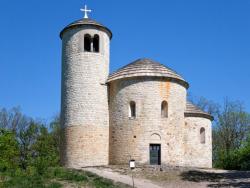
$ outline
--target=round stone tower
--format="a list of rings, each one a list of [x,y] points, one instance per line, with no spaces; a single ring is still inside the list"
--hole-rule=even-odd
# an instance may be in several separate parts
[[[109,74],[110,39],[112,38],[112,33],[108,28],[85,16],[85,18],[72,23],[64,28],[60,34],[62,41],[62,65],[61,100],[61,125],[62,129],[61,144],[61,163],[65,166],[71,168],[80,168],[85,166],[108,165],[109,141],[109,123],[108,100],[108,95],[106,82]]]
[[[179,166],[183,166],[182,159],[183,153],[182,151],[183,139],[184,113],[186,105],[186,93],[189,85],[181,76],[171,69],[153,60],[143,58],[135,61],[123,67],[110,75],[108,81],[109,85],[110,101],[110,164],[125,164],[131,156],[137,163],[146,164],[150,164]]]

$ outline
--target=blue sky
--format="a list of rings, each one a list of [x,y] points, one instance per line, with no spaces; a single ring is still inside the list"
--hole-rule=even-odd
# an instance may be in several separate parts
[[[247,110],[250,112],[250,0],[156,0],[152,1],[146,0],[128,0],[124,1],[112,0],[89,0],[85,1],[77,0],[72,1],[66,0],[45,0],[41,1],[27,0],[0,0],[0,21],[1,25],[0,34],[1,38],[0,53],[0,106],[8,108],[15,106],[20,106],[25,114],[37,118],[50,119],[60,111],[60,84],[61,62],[61,41],[58,33],[68,24],[83,17],[79,9],[86,3],[93,11],[90,17],[102,23],[111,29],[114,35],[111,44],[111,72],[138,58],[145,57],[153,59],[166,65],[180,73],[190,84],[190,92],[195,96],[203,96],[220,104],[226,96],[232,100],[239,100],[244,102]]]

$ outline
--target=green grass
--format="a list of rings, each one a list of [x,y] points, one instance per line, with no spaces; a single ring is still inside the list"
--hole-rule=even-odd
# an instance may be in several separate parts
[[[122,184],[116,183],[112,181],[98,176],[92,173],[78,170],[71,170],[63,168],[50,168],[42,175],[35,173],[23,172],[14,173],[10,173],[0,174],[0,188],[4,187],[5,188],[58,188],[63,187],[64,184],[71,184],[77,187],[82,187],[86,186],[100,188],[111,188],[130,187]]]
[[[6,187],[6,188],[10,187],[25,188],[34,188],[32,187],[41,188],[48,187],[52,188],[54,184],[52,183],[47,183],[43,177],[39,176],[18,176],[16,177],[7,177],[5,181],[1,184],[1,187]],[[58,185],[57,187],[59,187]]]
[[[111,180],[108,180],[101,177],[96,177],[93,179],[93,183],[96,188],[112,188],[116,187]]]

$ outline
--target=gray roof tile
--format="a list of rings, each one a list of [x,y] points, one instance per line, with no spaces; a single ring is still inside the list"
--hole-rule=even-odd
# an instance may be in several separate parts
[[[205,112],[195,105],[189,101],[187,101],[186,105],[186,109],[184,115],[185,113],[185,117],[202,117],[212,120],[214,119],[212,115],[206,112]]]
[[[186,88],[188,88],[188,84],[178,73],[171,69],[161,64],[150,59],[142,58],[144,59],[139,59],[119,69],[115,72],[109,75],[108,82],[110,82],[119,79],[135,77],[149,76],[154,77],[163,77],[178,81],[183,84]]]
[[[100,23],[99,23],[96,21],[92,19],[87,19],[83,18],[85,19],[81,19],[74,22],[66,26],[60,33],[60,37],[62,38],[63,33],[67,30],[72,28],[79,27],[87,25],[88,26],[94,26],[100,29],[106,31],[109,35],[111,40],[112,36],[112,34],[111,30],[107,28],[107,27]]]

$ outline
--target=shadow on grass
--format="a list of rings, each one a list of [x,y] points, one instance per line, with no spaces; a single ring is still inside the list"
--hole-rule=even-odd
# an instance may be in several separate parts
[[[214,173],[192,170],[190,171],[182,172],[180,176],[181,176],[182,180],[186,181],[199,182],[209,182],[207,186],[208,187],[230,187],[249,188],[250,186],[250,172],[235,171],[231,172],[221,173]]]
[[[223,175],[222,174],[212,173],[198,171],[193,170],[191,171],[182,172],[181,174],[182,180],[197,182],[202,182],[206,181],[211,182],[216,182],[220,181],[223,177]]]

